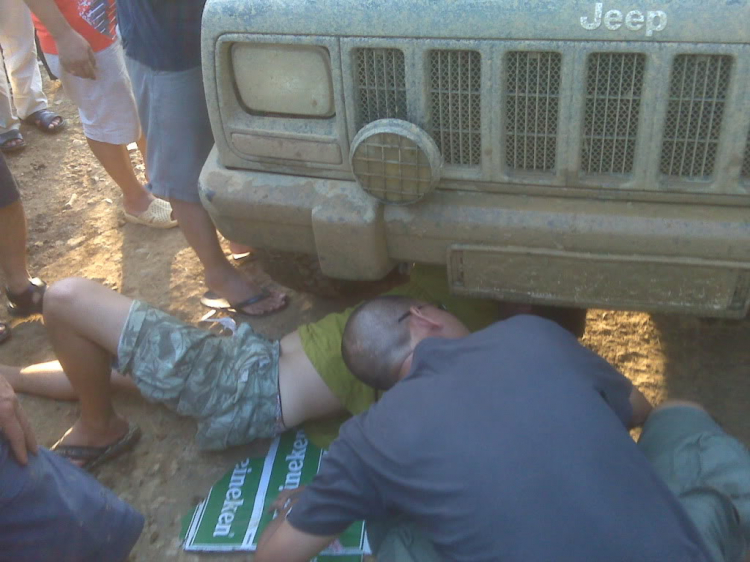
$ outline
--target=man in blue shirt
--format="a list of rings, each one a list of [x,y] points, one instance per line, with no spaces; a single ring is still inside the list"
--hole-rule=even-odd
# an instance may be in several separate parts
[[[202,79],[200,52],[201,18],[205,0],[156,1],[152,0],[117,0],[119,26],[126,55],[126,62],[147,143],[147,162],[151,189],[154,194],[169,200],[180,228],[203,265],[206,283],[213,295],[207,295],[204,301],[209,306],[228,308],[250,315],[263,315],[285,307],[286,294],[271,290],[265,291],[234,268],[223,254],[214,225],[200,202],[198,187],[199,174],[213,144]]]
[[[738,442],[725,435],[703,410],[683,405],[662,408],[650,415],[639,446],[631,438],[627,428],[644,421],[651,407],[626,378],[555,323],[533,316],[517,316],[472,334],[454,317],[432,305],[403,297],[387,297],[368,302],[350,316],[341,349],[349,367],[359,379],[388,393],[367,412],[347,422],[325,458],[317,479],[293,500],[276,506],[282,514],[261,538],[255,562],[308,560],[354,521],[367,518],[375,553],[388,561],[430,560],[540,562],[604,561],[609,562],[740,562],[750,533],[750,455]]]

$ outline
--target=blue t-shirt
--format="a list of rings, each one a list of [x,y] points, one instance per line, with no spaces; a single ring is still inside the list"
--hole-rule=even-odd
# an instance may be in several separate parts
[[[205,0],[117,0],[118,19],[123,45],[127,56],[155,70],[170,71],[186,70],[200,65],[201,59],[200,45],[201,19]]]
[[[88,474],[60,456],[41,448],[37,456],[30,456],[28,465],[24,468],[16,462],[6,441],[0,437],[0,562],[124,562],[140,535],[144,524],[143,516]]]
[[[295,528],[318,536],[340,533],[352,520],[386,519],[395,514],[405,515],[421,529],[445,559],[470,562],[597,562],[706,562],[710,560],[693,524],[666,485],[660,480],[625,428],[633,413],[629,401],[632,384],[605,361],[579,344],[573,335],[552,322],[534,316],[517,316],[459,340],[428,339],[416,346],[411,373],[365,413],[347,422],[324,460],[319,475],[303,493],[287,519]]]

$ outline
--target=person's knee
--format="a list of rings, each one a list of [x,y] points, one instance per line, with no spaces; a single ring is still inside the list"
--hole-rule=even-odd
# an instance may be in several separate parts
[[[47,288],[44,298],[43,307],[43,312],[45,324],[56,323],[76,312],[80,313],[84,312],[79,309],[81,303],[85,303],[85,296],[95,282],[87,279],[79,278],[67,278],[53,284]]]
[[[704,407],[698,403],[692,401],[677,399],[671,399],[664,402],[652,410],[651,414],[655,413],[662,410],[678,407],[690,407],[702,411],[706,411]]]

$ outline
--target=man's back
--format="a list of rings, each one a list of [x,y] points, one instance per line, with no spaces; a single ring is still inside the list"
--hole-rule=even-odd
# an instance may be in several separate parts
[[[289,520],[302,531],[328,533],[336,519],[378,518],[397,512],[412,518],[447,559],[454,560],[572,561],[589,560],[625,561],[708,560],[700,540],[675,498],[653,472],[624,427],[632,414],[629,402],[631,384],[603,360],[579,345],[575,338],[551,322],[528,316],[515,318],[460,340],[426,340],[416,348],[411,372],[366,413],[345,425],[319,478],[296,507]]]

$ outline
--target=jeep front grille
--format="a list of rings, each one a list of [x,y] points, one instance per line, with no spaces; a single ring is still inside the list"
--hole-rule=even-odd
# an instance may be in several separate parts
[[[561,70],[561,54],[554,52],[510,52],[507,56],[507,68],[505,94],[506,102],[505,108],[506,164],[509,169],[532,171],[551,171],[555,169]]]
[[[476,166],[480,165],[481,147],[481,57],[477,51],[461,51],[437,50],[430,52],[429,60],[430,76],[430,132],[441,151],[446,164],[462,166]]]
[[[403,52],[397,49],[357,49],[355,58],[356,62],[357,92],[358,99],[357,108],[357,117],[358,129],[369,123],[382,118],[392,118],[407,119],[407,99],[405,73],[404,56]]]
[[[630,174],[633,170],[641,99],[646,59],[645,55],[629,53],[594,53],[588,57],[588,71],[584,117],[584,126],[581,148],[581,168],[584,173],[603,173]]]
[[[739,126],[747,127],[750,116],[741,113],[750,79],[750,45],[705,45],[684,43],[552,41],[453,40],[378,38],[342,38],[344,81],[350,139],[366,124],[383,118],[401,118],[429,132],[440,149],[445,165],[438,188],[524,191],[533,187],[636,191],[670,193],[750,196],[750,132],[742,129],[742,148],[734,144]]]
[[[688,179],[704,179],[713,176],[732,63],[731,57],[715,55],[678,55],[674,61],[671,77],[665,129],[663,138],[660,169],[663,174]]]

